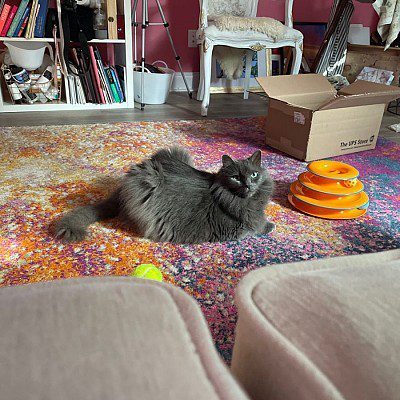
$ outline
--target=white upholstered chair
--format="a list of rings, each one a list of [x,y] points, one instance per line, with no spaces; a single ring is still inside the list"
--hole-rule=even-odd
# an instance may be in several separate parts
[[[253,51],[258,51],[268,48],[293,47],[294,54],[291,72],[293,74],[297,74],[300,68],[302,57],[302,51],[303,35],[297,30],[293,29],[293,21],[292,16],[293,0],[285,0],[285,33],[284,38],[276,40],[265,34],[253,30],[243,31],[218,30],[210,17],[225,15],[230,15],[246,17],[256,17],[258,0],[200,0],[200,14],[198,36],[198,42],[200,45],[200,79],[197,97],[198,100],[202,101],[201,112],[202,116],[207,116],[210,98],[211,71],[212,65],[212,54],[214,46],[222,45],[237,48],[249,49],[246,53],[246,60],[244,94],[244,98],[248,99],[248,90],[249,86]]]

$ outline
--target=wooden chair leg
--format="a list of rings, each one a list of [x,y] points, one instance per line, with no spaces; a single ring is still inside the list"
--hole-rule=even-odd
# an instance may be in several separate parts
[[[299,72],[302,60],[302,48],[303,46],[301,41],[300,43],[296,43],[295,47],[293,49],[293,56],[291,72],[292,75],[298,74]]]
[[[283,47],[283,56],[284,62],[282,74],[285,75],[287,75],[293,64],[293,48],[291,47]]]
[[[250,85],[251,69],[252,64],[253,52],[252,50],[247,50],[246,52],[245,71],[244,91],[244,99],[248,99],[249,95],[249,91],[248,90]]]
[[[204,90],[204,94],[201,107],[201,116],[207,116],[208,109],[210,100],[210,91],[211,77],[212,59],[213,45],[210,45],[204,53],[203,62],[203,68]]]
[[[202,101],[204,96],[204,73],[203,69],[204,61],[204,56],[203,45],[202,43],[199,47],[200,57],[200,71],[199,84],[197,94],[197,99],[198,101]]]

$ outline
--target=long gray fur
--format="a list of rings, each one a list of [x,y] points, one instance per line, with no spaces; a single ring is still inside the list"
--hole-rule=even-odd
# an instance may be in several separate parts
[[[273,182],[266,170],[261,165],[261,152],[257,151],[248,159],[235,161],[225,154],[222,158],[222,168],[215,174],[195,169],[188,151],[178,148],[158,150],[151,158],[132,166],[119,187],[109,198],[97,204],[80,207],[64,215],[55,225],[55,235],[66,241],[81,241],[85,236],[89,225],[97,221],[118,216],[129,223],[136,232],[144,237],[157,242],[188,243],[214,242],[240,239],[248,235],[265,234],[274,230],[274,224],[265,220],[264,210],[273,192]]]

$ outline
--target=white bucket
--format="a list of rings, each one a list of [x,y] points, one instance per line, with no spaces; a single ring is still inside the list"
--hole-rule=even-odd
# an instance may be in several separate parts
[[[53,52],[52,48],[48,43],[38,42],[10,42],[4,41],[4,44],[8,47],[10,55],[11,60],[13,64],[29,71],[34,70],[38,68],[42,65],[45,51],[48,47],[50,55],[53,60]]]
[[[144,99],[141,98],[141,79],[142,71],[133,71],[134,93],[135,101],[139,103],[148,104],[164,104],[168,97],[175,73],[175,71],[169,68],[165,62],[161,61],[156,61],[151,65],[161,62],[166,66],[159,68],[164,71],[164,74],[158,73],[150,73],[147,68],[145,68],[144,79]],[[140,68],[139,64],[136,68]]]

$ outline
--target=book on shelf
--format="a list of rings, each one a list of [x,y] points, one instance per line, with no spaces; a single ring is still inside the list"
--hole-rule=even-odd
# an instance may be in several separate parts
[[[30,10],[30,8],[31,7],[27,6],[24,12],[22,17],[21,17],[20,21],[17,26],[13,34],[13,37],[18,37],[22,26],[25,20],[28,19]]]
[[[24,34],[25,39],[26,38],[29,38],[28,31],[29,33],[30,25],[31,27],[33,17],[35,12],[37,1],[38,0],[32,0],[31,9],[28,19],[28,20]]]
[[[78,57],[83,71],[87,71],[89,72],[85,74],[85,78],[87,82],[88,90],[90,93],[91,101],[94,103],[101,103],[100,95],[98,93],[96,89],[96,80],[94,76],[93,68],[90,68],[90,64],[88,59],[87,61],[86,59],[81,48],[78,48]]]
[[[8,14],[7,19],[4,25],[3,29],[0,34],[0,36],[4,37],[6,36],[15,15],[18,9],[18,6],[14,4],[14,5],[11,6],[11,9]]]
[[[91,60],[86,60],[86,59],[81,48],[78,48],[77,50],[80,63],[81,63],[82,69],[84,71],[88,71],[88,73],[86,73],[85,77],[87,81],[92,100],[93,103],[97,103],[100,104],[101,102],[100,94],[98,93],[96,77],[95,77],[93,68],[91,66]]]
[[[29,17],[29,11],[25,18],[21,26],[17,36],[20,37],[22,37],[22,35],[27,25]],[[30,11],[30,8],[29,9]]]
[[[85,93],[82,85],[82,81],[80,77],[75,77],[76,90],[77,94],[77,100],[79,104],[85,104],[87,103]]]
[[[82,78],[80,75],[76,75],[70,74],[68,77],[70,93],[70,100],[71,104],[86,104],[86,97],[83,89],[82,82]],[[79,68],[77,68],[71,61],[70,64],[70,69],[76,74],[80,73],[79,72]]]
[[[38,9],[39,4],[38,0],[33,0],[31,9],[30,14],[25,32],[25,38],[29,39],[33,37],[32,34],[32,28],[34,25],[36,16]]]
[[[98,49],[93,46],[89,46],[90,60],[90,65],[88,69],[88,60],[86,60],[82,48],[71,48],[70,69],[73,72],[68,75],[67,84],[69,89],[67,98],[71,104],[79,104],[92,103],[103,104],[122,103],[125,101],[123,77],[121,81],[120,75],[117,71],[117,67],[111,66],[105,64]],[[123,69],[123,67],[118,66],[118,68]]]
[[[6,24],[7,18],[12,7],[13,6],[4,2],[2,8],[1,6],[0,19],[0,33],[2,32],[5,24]]]
[[[15,37],[21,37],[23,34],[26,39],[35,37],[39,38],[44,37],[45,33],[46,21],[49,3],[49,0],[20,0],[1,0],[3,5],[0,5],[0,36]]]
[[[80,59],[80,55],[78,55],[78,50],[80,50],[76,48],[72,48],[71,53],[72,51],[73,61],[80,75],[80,79],[82,86],[82,90],[86,93],[87,101],[90,102],[94,102],[93,100],[92,91],[90,87],[89,80],[89,74],[84,74],[85,70],[83,69],[81,60]]]
[[[89,45],[89,49],[91,58],[91,66],[93,70],[93,75],[95,79],[95,84],[98,95],[99,94],[100,101],[101,105],[106,103],[104,96],[100,79],[99,71],[98,71],[96,59],[94,53],[93,47]]]
[[[74,80],[74,76],[72,75],[68,75],[67,78],[68,83],[69,99],[70,104],[76,104],[75,87]]]
[[[34,31],[36,20],[38,14],[40,9],[40,5],[39,1],[37,1],[35,11],[33,16],[32,23],[30,27],[29,37],[32,38],[34,37]]]
[[[99,71],[101,80],[102,88],[107,105],[108,104],[110,104],[114,102],[113,99],[111,89],[109,86],[109,85],[104,69],[100,67],[99,61],[97,59],[98,67]]]
[[[116,86],[116,82],[115,84],[114,80],[110,67],[105,67],[104,69],[107,77],[112,94],[112,96],[115,102],[119,103],[121,102]]]
[[[45,31],[47,12],[48,12],[49,0],[39,0],[39,3],[40,7],[36,18],[34,30],[33,37],[40,38],[44,37]]]
[[[126,99],[126,85],[125,81],[126,73],[126,67],[119,65],[115,65],[115,70],[117,74],[119,82],[120,82],[121,89],[123,93],[124,98]]]
[[[119,98],[120,98],[120,102],[124,102],[125,100],[124,95],[121,84],[114,66],[110,66],[110,70],[114,80],[118,94]]]
[[[101,79],[103,86],[103,92],[105,93],[105,97],[107,98],[108,103],[112,103],[115,102],[112,92],[109,80],[107,78],[106,73],[102,59],[99,51],[97,47],[94,47],[94,54],[98,65],[98,69],[100,73]]]
[[[9,13],[16,0],[0,0],[0,33],[1,33],[7,20]]]
[[[7,36],[9,37],[13,37],[15,32],[22,17],[28,5],[29,1],[30,0],[21,0],[18,7],[17,11],[13,17],[12,22],[9,27],[9,29],[7,32]]]

